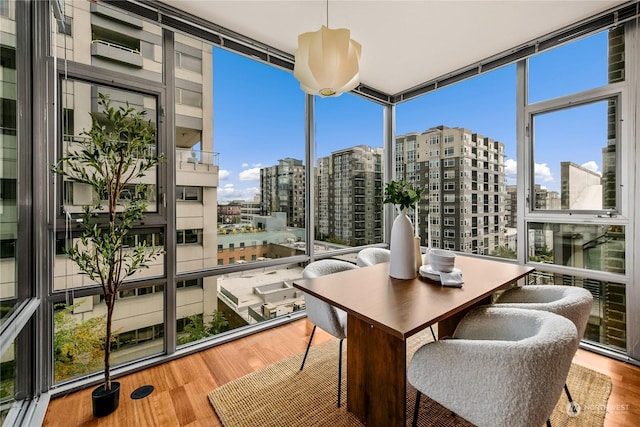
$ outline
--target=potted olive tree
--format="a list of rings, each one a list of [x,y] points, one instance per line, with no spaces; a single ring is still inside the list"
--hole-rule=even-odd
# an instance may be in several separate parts
[[[165,157],[156,154],[156,129],[154,124],[144,118],[146,111],[137,111],[127,103],[126,106],[113,107],[108,95],[99,94],[98,104],[102,112],[91,113],[92,125],[90,129],[83,131],[83,138],[67,149],[63,156],[54,167],[54,171],[68,181],[89,185],[93,190],[93,203],[84,207],[80,219],[80,236],[66,250],[66,254],[88,278],[101,286],[107,311],[104,338],[104,382],[92,392],[93,414],[97,417],[107,415],[115,410],[119,403],[119,383],[111,380],[110,371],[113,314],[119,290],[125,280],[165,252],[161,248],[147,246],[143,242],[133,245],[125,241],[130,231],[144,219],[147,206],[147,193],[145,185],[140,183],[145,174],[157,166]]]

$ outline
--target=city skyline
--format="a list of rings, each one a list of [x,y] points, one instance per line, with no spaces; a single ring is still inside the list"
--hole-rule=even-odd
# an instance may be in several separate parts
[[[215,47],[213,51],[214,109],[214,151],[220,153],[220,186],[218,192],[218,201],[249,200],[260,193],[259,182],[260,168],[276,165],[280,159],[289,157],[304,160],[304,94],[292,74]],[[414,132],[422,133],[433,126],[462,127],[505,144],[505,170],[508,184],[515,184],[516,162],[516,65],[509,66],[460,82],[396,106],[396,136]],[[602,172],[602,157],[597,155],[606,144],[606,105],[596,105],[563,112],[561,116],[544,115],[544,125],[536,131],[536,142],[541,141],[535,154],[535,182],[553,191],[560,191],[560,161],[570,161],[598,172]],[[529,75],[529,98],[535,102],[607,84],[607,31],[531,58]],[[383,147],[383,106],[348,93],[335,98],[315,98],[315,159],[329,155],[334,151],[361,145]]]

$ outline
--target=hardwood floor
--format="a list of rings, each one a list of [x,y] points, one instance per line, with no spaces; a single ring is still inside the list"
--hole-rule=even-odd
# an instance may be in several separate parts
[[[91,388],[51,400],[43,426],[115,426],[172,426],[222,426],[207,398],[207,393],[220,385],[294,354],[304,351],[311,329],[310,324],[304,319],[266,331],[189,356],[119,378],[122,387],[120,405],[117,411],[107,417],[96,419],[91,415]],[[605,427],[637,427],[640,423],[640,368],[579,349],[574,362],[611,376],[613,387],[606,410]],[[135,388],[146,384],[154,384],[155,390],[149,397],[134,401],[128,397]],[[314,338],[314,345],[330,339],[329,335],[318,329]]]
[[[640,423],[640,368],[630,364],[621,362],[584,350],[578,350],[573,362],[607,375],[612,379],[612,390],[606,408],[605,427],[637,427]],[[602,410],[605,408],[594,408],[591,410]]]

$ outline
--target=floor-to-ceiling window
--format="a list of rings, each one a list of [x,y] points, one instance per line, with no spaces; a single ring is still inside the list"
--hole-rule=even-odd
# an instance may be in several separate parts
[[[525,194],[526,257],[529,262],[536,263],[535,282],[575,285],[589,289],[594,297],[594,304],[584,339],[625,351],[627,335],[626,308],[626,285],[628,281],[628,236],[630,212],[631,164],[627,161],[633,152],[628,136],[628,113],[625,108],[629,94],[625,77],[625,29],[623,25],[531,57],[527,62],[525,122],[525,151],[526,165],[521,188]]]
[[[516,65],[509,65],[427,93],[398,105],[394,146],[395,174],[425,188],[419,211],[419,227],[423,245],[477,254],[509,258],[535,264],[538,269],[531,282],[583,286],[593,293],[595,301],[585,339],[613,350],[625,350],[627,335],[626,285],[629,279],[627,231],[629,227],[631,177],[629,160],[634,152],[625,123],[630,123],[625,75],[625,25],[565,44],[531,57],[520,65],[526,72],[519,73]],[[518,90],[529,95],[518,105]],[[520,132],[516,118],[519,114],[523,117]]]
[[[1,82],[3,89],[1,96],[2,108],[0,116],[0,206],[0,258],[1,268],[0,285],[2,298],[0,302],[0,319],[5,319],[13,310],[17,302],[15,251],[17,236],[17,207],[16,203],[17,191],[16,157],[17,153],[17,101],[16,97],[17,83],[17,71],[16,67],[17,59],[15,10],[15,2],[3,2],[0,8],[0,20],[2,20],[2,43],[0,52]]]
[[[382,166],[381,106],[346,94],[352,116],[365,116],[364,122],[343,119],[343,137],[355,141],[351,135],[362,127],[369,129],[362,135],[375,150],[351,158],[355,172],[341,197],[344,212],[353,208],[349,200],[356,186],[362,207],[343,231],[349,237],[346,245],[332,238],[325,241],[310,232],[314,216],[309,210],[307,155],[305,148],[305,97],[292,73],[218,47],[179,30],[173,31],[107,4],[67,2],[56,24],[52,55],[57,55],[56,102],[51,103],[50,114],[58,118],[49,149],[52,163],[76,144],[90,125],[91,113],[100,115],[96,101],[99,94],[107,94],[118,107],[126,103],[145,112],[157,129],[157,143],[153,149],[164,153],[169,161],[141,178],[147,186],[147,217],[130,235],[131,243],[165,248],[167,253],[122,287],[114,315],[113,365],[118,368],[138,359],[164,355],[196,342],[304,310],[304,297],[291,286],[313,252],[337,250],[370,243],[382,243],[382,216],[379,207]],[[89,380],[101,369],[99,332],[104,326],[104,303],[99,287],[86,279],[66,257],[65,250],[77,241],[81,208],[98,197],[90,188],[51,176],[49,236],[53,271],[47,300],[48,314],[53,322],[51,384],[65,390],[81,379]],[[327,154],[349,145],[344,141],[322,146]],[[354,224],[372,223],[378,229],[353,231]],[[334,120],[335,111],[327,110],[322,119]],[[308,235],[314,235],[316,246],[308,248]],[[336,136],[321,132],[323,142]]]
[[[214,265],[222,266],[267,261],[306,253],[305,212],[305,177],[306,171],[304,121],[304,97],[291,73],[216,47],[213,51],[213,125],[213,146],[219,157],[220,168],[217,196],[217,212],[211,212],[216,216],[217,250],[213,250]]]
[[[394,148],[396,177],[408,180],[425,189],[419,207],[418,223],[423,246],[513,259],[517,257],[516,231],[517,217],[515,209],[516,183],[516,78],[515,65],[510,65],[446,87],[398,105]]]
[[[16,22],[16,1],[9,1],[0,3],[0,84],[2,88],[0,95],[1,108],[0,113],[0,325],[4,325],[5,321],[12,315],[19,303],[16,261],[17,223],[17,140],[18,136],[17,121],[17,58],[18,52]],[[0,423],[4,420],[7,411],[14,399],[16,372],[16,350],[13,340],[0,354]]]
[[[344,94],[336,98],[325,98],[315,97],[315,136],[315,169],[313,174],[315,182],[315,219],[314,230],[316,251],[321,252],[336,249],[384,242],[383,225],[382,192],[384,180],[383,173],[383,107],[368,100],[349,94]]]
[[[56,108],[52,112],[58,119],[54,145],[48,148],[54,161],[67,153],[78,149],[78,143],[87,137],[86,133],[92,126],[92,113],[100,122],[106,113],[98,102],[100,95],[107,96],[114,108],[130,107],[145,114],[145,118],[155,130],[157,141],[148,150],[159,153],[165,152],[166,139],[163,125],[163,66],[164,60],[162,31],[160,27],[103,5],[71,2],[65,4],[63,25],[56,24],[55,53],[59,59]],[[102,370],[102,352],[106,307],[100,287],[87,278],[66,255],[66,249],[78,243],[82,209],[101,198],[90,186],[55,177],[50,193],[53,199],[49,226],[53,263],[53,274],[48,300],[53,326],[53,382],[57,384]],[[165,287],[166,257],[159,257],[130,278],[118,293],[113,325],[112,364],[116,366],[164,352]],[[166,240],[165,230],[166,218],[163,164],[148,171],[133,182],[145,185],[146,219],[136,225],[127,238],[126,247],[141,245],[164,248]]]
[[[304,310],[304,298],[291,285],[291,281],[301,277],[302,265],[289,259],[306,255],[306,223],[304,97],[291,73],[270,66],[187,35],[176,33],[175,41],[176,123],[176,275],[176,345],[180,346]],[[188,99],[184,94],[195,94]]]

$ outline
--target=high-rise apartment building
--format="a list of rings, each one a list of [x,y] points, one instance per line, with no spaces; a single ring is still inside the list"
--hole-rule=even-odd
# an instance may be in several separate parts
[[[428,129],[422,133],[411,133],[396,137],[395,154],[396,176],[409,181],[426,189],[418,208],[419,230],[423,245],[427,245],[429,238],[432,247],[489,255],[504,245],[506,191],[504,165],[504,144],[463,128],[450,128],[442,125]],[[428,236],[428,221],[431,222],[431,236]]]
[[[535,256],[536,254],[548,251],[553,246],[552,233],[536,227],[532,226],[528,231],[529,235],[527,253],[531,256]],[[560,210],[560,195],[557,191],[553,191],[539,184],[534,184],[534,209],[539,210]],[[513,229],[517,228],[517,185],[506,185],[506,191],[505,205],[506,213],[506,225],[507,229]]]
[[[278,161],[278,165],[268,167],[260,169],[261,209],[260,215],[270,215],[276,212],[285,212],[287,215],[287,226],[299,228],[305,228],[305,205],[304,201],[305,179],[305,167],[300,159],[286,158]]]
[[[506,228],[517,228],[517,185],[506,185],[505,208],[505,212]]]
[[[551,190],[539,184],[534,184],[534,210],[559,210],[561,206],[560,194],[556,191]]]
[[[316,236],[317,240],[338,241],[351,246],[370,244],[382,242],[383,229],[382,188],[383,183],[382,170],[383,152],[382,148],[373,148],[369,146],[361,145],[333,152],[329,156],[318,158],[316,172]]]

